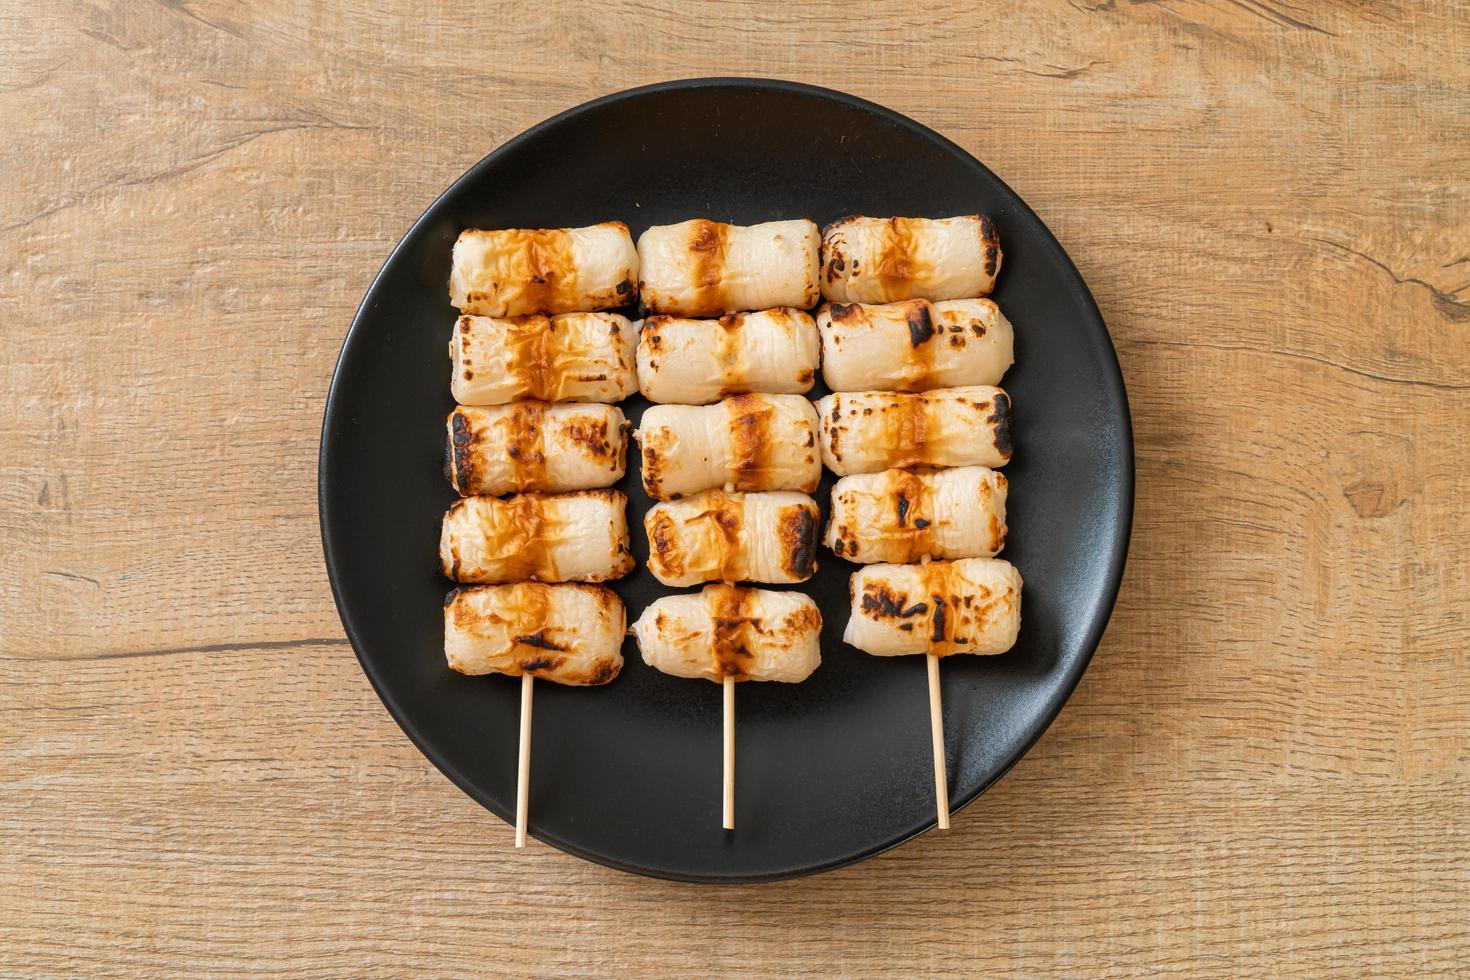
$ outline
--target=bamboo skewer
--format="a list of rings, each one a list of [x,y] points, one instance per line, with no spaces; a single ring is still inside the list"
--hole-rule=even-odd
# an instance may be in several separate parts
[[[939,669],[939,657],[932,654],[926,654],[936,800],[938,830],[948,830],[950,825],[945,749]]]
[[[518,849],[524,847],[526,842],[529,786],[529,776],[534,676],[527,673],[522,675],[517,795],[515,845]]]
[[[734,768],[735,748],[734,744],[735,724],[735,691],[736,681],[733,676],[726,675],[723,679],[723,829],[734,830]]]

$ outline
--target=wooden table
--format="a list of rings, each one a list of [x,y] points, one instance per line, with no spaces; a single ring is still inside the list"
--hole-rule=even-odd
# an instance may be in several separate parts
[[[0,713],[0,974],[313,972],[460,975],[473,972],[604,975],[1018,973],[1420,973],[1470,967],[1470,65],[1470,6],[1431,0],[1052,0],[966,14],[937,3],[504,2],[494,5],[166,3],[6,3],[0,15]],[[516,853],[508,829],[461,794],[410,745],[372,693],[341,633],[319,553],[315,456],[324,394],[351,313],[390,248],[434,195],[488,150],[549,114],[607,92],[669,77],[720,73],[780,76],[836,86],[910,114],[974,151],[1036,208],[1076,259],[1110,325],[1130,388],[1140,489],[1129,569],[1109,633],[1070,705],[1025,761],[942,834],[818,879],[728,890],[662,883],[611,872],[536,844]]]

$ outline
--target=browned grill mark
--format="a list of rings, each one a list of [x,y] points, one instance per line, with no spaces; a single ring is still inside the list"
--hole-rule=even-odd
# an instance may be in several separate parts
[[[737,580],[745,577],[744,560],[740,534],[744,516],[744,498],[731,496],[722,491],[709,491],[707,509],[687,521],[710,520],[715,528],[713,547],[716,558],[717,579],[725,581]]]
[[[898,524],[903,550],[902,554],[895,560],[905,563],[913,562],[926,555],[932,554],[934,547],[934,534],[926,531],[930,523],[924,516],[933,513],[933,492],[924,479],[907,470],[893,471],[892,482],[897,500],[907,502],[900,509]],[[910,517],[909,527],[905,527],[905,516]]]
[[[605,611],[615,610],[621,608],[621,600],[615,592],[609,588],[598,586],[590,586],[591,592],[598,607]]]
[[[982,214],[977,216],[980,222],[980,234],[984,249],[985,263],[984,270],[987,276],[993,278],[997,273],[1000,253],[999,248],[1000,243],[998,233],[993,223],[987,216]]]
[[[520,594],[523,603],[517,611],[511,632],[516,648],[518,672],[575,684],[607,682],[598,679],[610,669],[616,674],[616,665],[606,660],[600,660],[586,672],[565,669],[574,651],[575,641],[560,641],[551,636],[550,613],[551,586],[535,583],[525,583]],[[612,595],[610,591],[596,586],[570,586],[589,591],[596,596]],[[590,632],[593,624],[568,624],[574,638],[579,632]]]
[[[663,495],[661,486],[663,465],[662,454],[656,446],[650,444],[652,438],[645,436],[641,443],[642,462],[641,469],[642,483],[646,494],[655,499],[661,499]]]
[[[838,218],[824,226],[820,230],[822,236],[825,237],[837,230],[842,226],[853,222],[861,216],[854,214],[849,214]]]
[[[513,461],[511,468],[511,481],[516,491],[533,490],[545,486],[547,477],[544,444],[546,406],[543,402],[527,401],[514,404],[500,420],[500,434],[506,447],[507,456]]]
[[[906,303],[905,320],[908,329],[910,346],[913,350],[913,371],[902,387],[910,391],[923,391],[933,386],[935,373],[935,343],[930,343],[942,330],[942,326],[936,327],[934,313],[930,303],[924,300],[913,300]]]
[[[543,656],[522,659],[518,666],[523,673],[535,673],[553,670],[561,664],[563,658],[552,658]],[[517,638],[518,642],[523,638]]]
[[[794,579],[799,581],[809,579],[815,572],[818,525],[818,515],[805,504],[786,508],[779,519],[777,531],[783,570]]]
[[[479,472],[478,448],[482,438],[471,422],[461,410],[457,409],[449,416],[449,430],[446,454],[446,469],[456,490],[463,496],[474,494]]]
[[[744,378],[745,371],[740,348],[740,343],[745,321],[745,313],[721,315],[713,328],[717,361],[721,375],[720,397],[741,393],[749,390]]]
[[[522,672],[529,672],[551,670],[559,665],[560,658],[553,660],[540,653],[523,654],[519,649],[523,644],[520,638],[535,636],[544,640],[549,618],[551,593],[548,586],[528,582],[519,594],[523,602],[515,612],[515,619],[510,631],[513,636]],[[527,668],[527,657],[532,661],[547,661],[544,666]],[[531,645],[533,650],[545,650],[543,646]]]
[[[781,632],[784,637],[792,640],[806,633],[820,631],[823,622],[819,609],[814,605],[803,605],[787,616],[783,623]]]
[[[887,405],[883,406],[887,414],[884,446],[889,450],[889,466],[899,468],[927,464],[929,448],[929,419],[930,399],[918,394],[895,394]]]
[[[508,370],[522,397],[546,401],[555,400],[558,396],[556,372],[557,354],[551,318],[540,314],[509,319],[507,346],[510,354]]]
[[[865,582],[860,608],[871,615],[873,619],[905,619],[925,614],[928,610],[927,603],[910,604],[908,594],[892,591],[883,582]]]
[[[690,280],[694,288],[691,315],[714,315],[723,311],[725,304],[725,293],[723,282],[728,225],[699,218],[691,224],[687,244],[690,266]]]
[[[554,313],[575,309],[578,304],[576,268],[568,232],[564,229],[515,229],[499,233],[507,237],[507,250],[510,254],[509,272],[522,283],[521,309],[527,313]]]
[[[748,664],[753,657],[751,631],[757,628],[750,614],[751,601],[754,597],[751,589],[728,584],[710,586],[705,594],[712,622],[712,653],[716,674],[742,680],[749,678]]]
[[[606,416],[594,418],[590,417],[575,417],[564,426],[564,433],[570,441],[585,448],[591,457],[602,462],[611,464],[616,467],[621,447],[613,444]]]
[[[545,628],[530,634],[513,638],[515,643],[547,650],[562,652],[567,652],[568,648],[547,638]]]
[[[909,527],[904,527],[903,516],[898,519],[898,525],[903,532],[904,552],[898,560],[907,563],[918,560],[925,555],[932,555],[935,550],[935,536],[929,528],[929,518],[933,513],[933,487],[918,475],[907,470],[898,470],[894,477],[895,489],[900,499],[909,501],[908,514],[911,518]]]
[[[878,277],[884,299],[892,300],[905,299],[912,295],[912,283],[929,275],[930,271],[919,256],[919,245],[916,233],[921,227],[921,219],[893,217],[884,226],[879,247],[878,258],[874,272]]]
[[[944,597],[938,593],[933,593],[931,597],[933,601],[933,614],[931,618],[932,630],[930,637],[931,644],[942,644],[946,639],[947,620]]]
[[[665,577],[674,578],[683,577],[686,569],[679,531],[673,518],[665,509],[655,508],[650,510],[645,519],[645,530],[651,547],[650,567],[658,567],[664,571]]]
[[[735,488],[742,491],[767,489],[774,409],[768,400],[755,395],[740,395],[729,399],[724,403],[731,437],[730,471]]]
[[[896,624],[898,629],[909,633],[922,628],[926,645],[925,652],[942,657],[960,651],[970,640],[955,634],[966,622],[982,628],[989,613],[988,594],[980,596],[981,607],[977,612],[978,618],[964,614],[951,615],[951,610],[971,609],[976,599],[967,592],[961,593],[963,585],[951,561],[927,563],[920,571],[921,594],[912,598],[882,581],[865,581],[860,607],[864,614],[877,621],[902,619],[911,621]]]
[[[579,641],[595,631],[596,623],[567,623],[556,629],[550,621],[551,589],[577,589],[593,598],[600,612],[613,617],[621,617],[621,602],[611,590],[601,586],[580,584],[552,586],[531,581],[516,585],[478,585],[456,588],[447,595],[445,603],[449,623],[463,632],[484,637],[507,637],[510,647],[499,655],[508,659],[503,672],[513,676],[529,674],[568,684],[604,684],[617,676],[620,669],[616,659],[606,657],[590,658],[591,663],[575,665]],[[478,611],[474,600],[477,595],[496,589],[514,589],[515,605],[503,613]]]
[[[921,299],[905,304],[907,308],[905,318],[909,333],[910,346],[917,349],[926,344],[935,334],[935,326],[929,304]]]
[[[640,339],[651,355],[657,355],[664,352],[663,335],[659,331],[672,318],[664,315],[654,315],[644,318],[640,333]]]
[[[836,282],[843,274],[847,265],[846,256],[843,250],[847,243],[841,234],[841,227],[855,219],[851,215],[829,224],[820,230],[820,261],[819,274],[829,283]],[[854,262],[852,271],[856,272],[856,263]]]
[[[1013,452],[1011,403],[1008,395],[1003,391],[998,390],[995,396],[992,413],[985,421],[993,427],[994,443],[996,450],[1003,460],[1009,460]]]
[[[843,460],[839,448],[840,440],[840,422],[843,398],[842,394],[834,394],[832,398],[832,409],[829,416],[830,422],[825,419],[819,419],[821,432],[826,450],[839,464]]]
[[[477,506],[478,533],[483,539],[496,545],[489,550],[505,555],[497,565],[479,570],[486,580],[505,581],[532,579],[551,581],[558,578],[558,571],[545,534],[547,498],[537,494],[521,494],[502,501],[488,498]]]
[[[593,686],[607,684],[617,677],[620,671],[620,665],[617,661],[610,659],[602,659],[595,664],[586,678],[586,683]]]

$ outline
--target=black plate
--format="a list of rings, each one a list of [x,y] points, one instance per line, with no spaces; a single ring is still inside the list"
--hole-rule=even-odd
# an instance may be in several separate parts
[[[851,96],[799,84],[749,79],[701,79],[661,84],[609,96],[560,114],[506,143],[457,180],[409,231],[373,282],[347,336],[329,393],[321,445],[319,497],[326,562],[345,630],[382,701],[415,744],[465,792],[504,819],[514,812],[519,680],[505,677],[466,678],[448,670],[443,658],[441,601],[449,586],[436,569],[440,518],[454,496],[441,472],[445,417],[451,407],[447,342],[456,315],[445,292],[452,242],[464,227],[577,226],[621,218],[636,236],[648,226],[697,216],[738,223],[806,216],[822,224],[847,214],[933,216],[986,212],[999,228],[1005,258],[996,299],[1015,325],[1017,364],[1003,382],[1015,402],[1016,456],[1010,467],[1009,557],[1026,579],[1019,645],[1004,657],[947,657],[941,671],[953,807],[968,804],[1018,760],[1057,714],[1087,665],[1111,612],[1125,561],[1133,501],[1132,435],[1124,385],[1105,325],[1078,271],[1041,221],[1004,183],[956,145],[905,117]],[[624,870],[697,882],[770,880],[825,871],[877,853],[934,826],[934,812],[924,658],[874,658],[841,643],[851,565],[823,550],[818,575],[804,587],[824,613],[823,664],[805,684],[741,684],[737,701],[737,831],[720,829],[720,687],[667,676],[646,667],[630,639],[621,678],[599,690],[537,685],[529,832],[564,851]],[[639,571],[616,585],[632,619],[664,590],[640,564],[647,554],[635,452],[625,482]],[[636,398],[622,407],[635,422],[645,404]],[[830,473],[817,497],[826,509]]]

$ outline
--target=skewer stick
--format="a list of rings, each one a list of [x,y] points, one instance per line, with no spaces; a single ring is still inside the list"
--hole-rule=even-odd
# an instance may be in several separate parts
[[[950,827],[944,735],[939,670],[939,657],[932,654],[926,654],[935,784],[938,829],[946,830]]]
[[[723,694],[723,829],[734,830],[734,782],[735,678],[726,674],[722,680]]]
[[[531,673],[522,674],[517,795],[515,846],[520,849],[526,845],[527,825],[533,689],[534,678]]]

